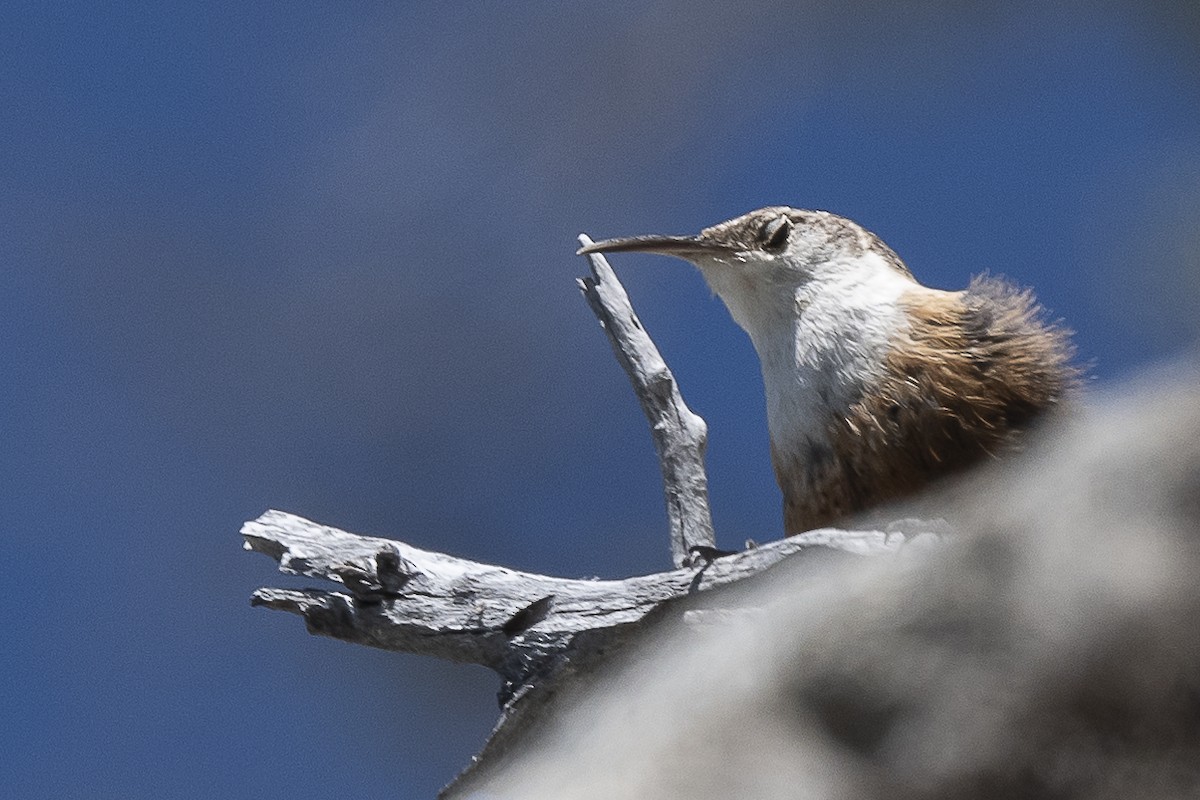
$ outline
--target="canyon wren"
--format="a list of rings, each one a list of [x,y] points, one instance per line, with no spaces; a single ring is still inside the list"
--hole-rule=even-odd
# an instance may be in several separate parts
[[[761,361],[773,468],[784,499],[784,527],[790,536],[916,493],[937,479],[1013,449],[1027,430],[1063,401],[1077,381],[1068,331],[1047,321],[1031,293],[994,277],[975,277],[964,291],[942,291],[919,284],[899,256],[874,234],[850,220],[828,212],[769,206],[705,229],[696,236],[640,236],[599,241],[580,249],[579,254],[636,251],[676,256],[693,263],[751,339]]]

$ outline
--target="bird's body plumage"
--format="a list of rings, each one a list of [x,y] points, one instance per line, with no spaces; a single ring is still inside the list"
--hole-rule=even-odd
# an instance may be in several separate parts
[[[698,237],[645,237],[597,242],[588,251],[643,250],[681,256],[694,263],[754,344],[762,366],[773,467],[784,498],[784,528],[788,534],[799,533],[916,492],[934,480],[1010,449],[1039,417],[1059,404],[1073,383],[1068,333],[1046,322],[1032,295],[994,278],[976,278],[966,290],[953,292],[928,288],[917,282],[899,257],[876,236],[847,219],[825,212],[771,206],[704,230]]]

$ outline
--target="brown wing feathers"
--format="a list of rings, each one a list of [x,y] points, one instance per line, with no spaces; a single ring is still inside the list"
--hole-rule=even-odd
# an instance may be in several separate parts
[[[1027,429],[1068,395],[1076,382],[1068,331],[1045,320],[1043,311],[1030,293],[996,278],[978,277],[962,293],[917,288],[901,301],[912,324],[898,335],[885,364],[885,379],[864,389],[861,399],[828,424],[833,456],[798,469],[776,459],[776,472],[785,496],[785,525],[788,533],[796,533],[916,491],[937,478],[1013,448]]]

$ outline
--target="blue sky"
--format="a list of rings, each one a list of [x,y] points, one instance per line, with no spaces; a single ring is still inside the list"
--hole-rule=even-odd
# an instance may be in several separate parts
[[[886,239],[925,283],[953,289],[984,270],[1030,285],[1072,328],[1097,385],[1110,385],[1194,341],[1200,207],[1200,16],[1193,3],[1074,3],[714,4],[665,1],[609,4],[281,3],[8,3],[0,19],[0,314],[2,526],[12,612],[5,622],[0,780],[13,797],[429,797],[475,752],[495,718],[496,679],[488,671],[309,638],[298,619],[248,607],[255,586],[280,582],[267,559],[240,551],[239,524],[271,507],[469,557],[552,574],[620,576],[663,569],[668,559],[656,462],[641,413],[573,281],[586,267],[572,255],[576,234],[686,233],[766,204],[825,208],[859,220]],[[722,545],[779,534],[779,501],[770,470],[757,362],[746,338],[686,264],[627,255],[613,261],[693,408],[709,421],[712,501]]]

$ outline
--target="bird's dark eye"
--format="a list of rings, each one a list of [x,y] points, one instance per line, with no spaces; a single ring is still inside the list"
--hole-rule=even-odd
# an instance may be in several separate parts
[[[791,219],[784,215],[779,215],[764,225],[760,235],[763,249],[775,252],[780,251],[786,246],[792,227]]]

